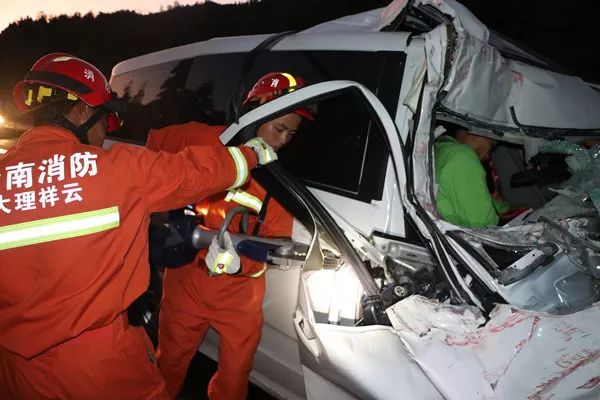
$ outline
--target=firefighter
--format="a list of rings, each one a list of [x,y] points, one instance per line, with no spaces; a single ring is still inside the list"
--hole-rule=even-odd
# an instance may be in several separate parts
[[[262,304],[265,291],[265,264],[236,254],[226,233],[227,250],[221,249],[214,240],[208,251],[200,251],[193,263],[176,269],[167,269],[164,276],[163,297],[159,319],[159,339],[158,362],[171,398],[175,398],[180,390],[189,364],[209,327],[213,327],[220,335],[218,369],[208,385],[208,397],[213,400],[246,399],[248,377],[251,370],[253,357],[260,340],[263,319]],[[213,196],[205,203],[195,205],[204,218],[204,225],[214,229],[218,229],[228,210],[234,207],[245,206],[251,214],[248,233],[269,237],[291,237],[293,217],[254,180],[250,179],[243,187]],[[191,122],[186,124],[151,132],[147,146],[155,150],[178,151],[189,145],[219,143],[218,138],[224,127]],[[288,73],[272,72],[260,78],[250,91],[244,103],[245,108],[250,109],[303,86],[304,81]],[[306,109],[302,108],[261,125],[257,130],[257,137],[263,139],[277,151],[291,140],[303,119],[313,120],[313,115]],[[239,232],[239,215],[231,222],[229,231]]]
[[[160,153],[118,143],[107,150],[101,149],[106,132],[119,128],[121,121],[114,108],[114,97],[107,79],[92,65],[69,54],[53,53],[40,58],[13,91],[18,109],[28,112],[34,127],[23,134],[19,142],[0,159],[0,327],[0,399],[169,399],[148,338],[143,328],[128,325],[126,310],[131,302],[146,290],[149,278],[147,234],[150,213],[175,208],[245,183],[249,168],[276,156],[266,143],[256,147],[192,146],[177,154]]]

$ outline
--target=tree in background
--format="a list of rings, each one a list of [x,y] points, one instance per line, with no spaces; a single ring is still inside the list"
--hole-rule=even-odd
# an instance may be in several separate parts
[[[388,5],[389,0],[259,0],[246,3],[225,5],[209,2],[181,7],[177,1],[165,11],[147,15],[141,15],[131,11],[67,16],[63,15],[52,17],[40,12],[36,20],[26,18],[12,24],[0,33],[0,98],[5,104],[12,104],[11,95],[12,88],[39,57],[50,52],[60,51],[74,54],[93,63],[106,75],[110,76],[112,67],[120,61],[143,54],[185,44],[206,40],[214,37],[268,33],[303,29],[331,19]]]
[[[25,72],[41,55],[57,50],[75,54],[94,63],[108,76],[113,66],[120,61],[143,54],[167,48],[223,36],[269,33],[303,29],[325,21],[387,5],[392,0],[251,0],[244,3],[225,5],[210,2],[182,7],[176,2],[165,11],[148,15],[141,15],[131,11],[67,16],[49,16],[41,12],[36,20],[26,18],[12,24],[0,34],[0,102],[12,106],[11,92],[14,84],[22,78]],[[573,73],[589,81],[600,82],[600,53],[590,46],[590,40],[600,36],[600,24],[596,23],[600,2],[593,0],[581,0],[569,6],[561,0],[510,0],[499,2],[459,0],[488,26],[542,54]]]

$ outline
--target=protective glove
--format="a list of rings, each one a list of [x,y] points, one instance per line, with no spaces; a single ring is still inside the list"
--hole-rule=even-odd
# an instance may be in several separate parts
[[[238,273],[240,270],[241,265],[240,258],[235,249],[231,238],[228,232],[225,232],[224,236],[223,236],[225,248],[221,248],[219,244],[216,236],[212,239],[205,261],[209,271],[209,274],[214,275],[228,274],[232,275]]]
[[[271,146],[264,141],[261,137],[256,137],[244,143],[244,146],[250,147],[256,152],[258,159],[259,164],[264,165],[277,160],[277,155]]]

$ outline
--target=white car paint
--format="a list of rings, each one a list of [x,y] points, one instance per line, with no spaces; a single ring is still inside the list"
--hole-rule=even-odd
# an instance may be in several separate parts
[[[367,398],[386,399],[501,399],[598,398],[600,394],[598,371],[600,337],[597,331],[598,303],[568,315],[551,315],[498,304],[487,322],[481,318],[482,303],[471,289],[471,281],[476,277],[502,295],[509,293],[454,241],[450,242],[472,273],[462,277],[447,248],[434,244],[432,257],[450,262],[446,276],[455,275],[457,299],[477,305],[456,307],[413,295],[391,306],[387,312],[394,326],[342,326],[339,321],[360,317],[360,302],[363,292],[354,273],[356,266],[345,264],[336,271],[267,271],[266,323],[251,379],[280,398],[337,399]],[[412,6],[429,5],[452,17],[450,24],[442,24],[422,35],[410,38],[407,32],[379,32],[407,7],[407,0],[395,0],[388,7],[322,24],[280,41],[272,51],[329,49],[362,50],[399,50],[407,53],[399,106],[391,117],[374,94],[355,82],[333,81],[312,85],[272,101],[242,116],[221,137],[225,143],[245,126],[264,120],[276,113],[326,92],[354,88],[374,109],[385,128],[391,152],[387,168],[384,199],[379,203],[359,204],[343,196],[315,189],[313,193],[320,199],[351,241],[361,234],[368,239],[375,229],[400,236],[404,233],[404,209],[410,215],[423,236],[431,241],[435,234],[427,223],[433,221],[441,234],[459,228],[440,220],[435,208],[431,145],[433,120],[442,116],[433,114],[440,103],[455,118],[482,134],[493,135],[492,128],[501,128],[515,142],[523,142],[524,129],[511,117],[510,110],[513,106],[520,124],[553,128],[598,129],[600,94],[581,80],[503,57],[500,50],[519,54],[539,65],[544,63],[494,35],[465,8],[453,0],[416,0]],[[267,36],[247,37],[217,39],[142,56],[116,65],[113,76],[148,66],[198,55],[248,51]],[[410,133],[416,137],[411,157],[415,199],[408,197],[403,145]],[[380,261],[391,247],[378,242],[364,253],[366,257],[380,250]],[[202,349],[215,359],[218,342],[210,335]],[[456,41],[453,57],[448,54],[450,41]],[[307,243],[307,237],[294,232],[295,239]]]

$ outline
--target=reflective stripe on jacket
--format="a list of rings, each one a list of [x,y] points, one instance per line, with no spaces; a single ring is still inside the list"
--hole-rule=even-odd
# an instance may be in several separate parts
[[[204,223],[208,228],[218,229],[228,210],[239,205],[245,205],[250,211],[248,234],[251,234],[256,223],[258,214],[267,192],[251,177],[248,182],[235,191],[223,192],[206,199],[202,202],[196,204],[196,209],[206,216]],[[211,126],[196,122],[190,122],[185,124],[168,127],[150,132],[147,147],[153,150],[159,150],[175,152],[187,146],[220,144],[219,137],[225,127],[221,126]],[[260,236],[271,237],[291,237],[293,218],[275,199],[271,199],[268,204],[265,220],[260,229]],[[261,277],[266,269],[266,264],[241,256],[242,268],[241,275],[249,277]],[[239,223],[241,216],[234,217],[228,229],[233,232],[239,232]],[[195,261],[203,266],[207,250],[201,250]]]
[[[150,212],[169,210],[231,188],[233,183],[243,184],[248,176],[248,170],[256,165],[256,156],[251,149],[191,146],[176,154],[152,152],[144,148],[118,144],[107,150],[81,144],[71,132],[58,127],[40,126],[25,133],[17,144],[0,159],[0,347],[28,358],[90,330],[108,325],[146,290],[149,278],[147,230]]]

